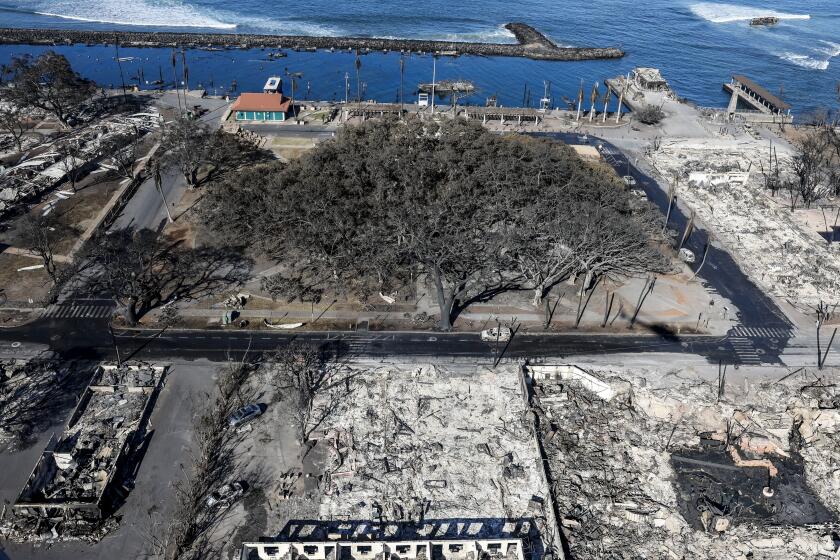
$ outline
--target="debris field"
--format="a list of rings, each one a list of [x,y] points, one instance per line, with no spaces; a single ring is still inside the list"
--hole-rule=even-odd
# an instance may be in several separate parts
[[[363,520],[400,527],[401,534],[413,538],[447,538],[443,535],[488,539],[516,526],[516,538],[554,533],[546,524],[547,489],[539,470],[539,453],[526,413],[516,367],[492,369],[472,366],[467,373],[430,366],[348,368],[344,380],[316,398],[315,410],[332,407],[330,414],[315,414],[324,419],[319,444],[327,443],[320,520]],[[543,545],[535,543],[528,545],[529,550]],[[340,390],[341,399],[329,394]]]
[[[718,383],[699,380],[685,372],[585,370],[571,366],[528,366],[534,412],[548,464],[551,489],[570,558],[629,559],[644,558],[739,559],[762,558],[795,559],[835,558],[839,548],[837,515],[840,511],[840,412],[835,385],[831,380],[791,378],[783,383],[763,382],[718,398]]]
[[[772,197],[766,188],[761,169],[769,170],[770,154],[767,144],[751,140],[716,139],[712,140],[675,140],[665,140],[659,149],[650,154],[651,161],[660,174],[672,182],[674,177],[678,178],[676,194],[706,224],[717,234],[733,254],[740,255],[739,264],[767,292],[807,307],[814,307],[821,301],[840,301],[840,255],[836,244],[829,244],[817,233],[809,230],[803,219],[791,212],[783,192]],[[776,154],[782,179],[796,180],[791,171],[791,156],[780,146]],[[732,179],[746,177],[746,181]]]

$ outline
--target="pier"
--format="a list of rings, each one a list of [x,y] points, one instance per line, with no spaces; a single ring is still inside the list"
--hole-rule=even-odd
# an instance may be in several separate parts
[[[437,41],[359,37],[332,37],[210,33],[116,31],[105,31],[66,29],[34,29],[0,28],[0,44],[62,45],[85,44],[114,44],[115,40],[124,47],[148,47],[169,48],[178,47],[201,48],[282,48],[306,50],[358,50],[363,52],[386,51],[425,53],[456,56],[463,55],[518,57],[542,60],[572,61],[622,58],[625,52],[617,48],[573,47],[559,47],[539,31],[524,23],[509,23],[504,26],[518,39],[516,44]]]
[[[439,105],[437,114],[459,115],[467,119],[479,119],[484,124],[491,120],[499,121],[503,124],[508,123],[516,123],[520,125],[524,122],[541,123],[546,113],[538,109],[513,107],[486,107],[466,105],[456,107],[454,113],[452,105]],[[338,105],[343,123],[354,117],[359,117],[365,120],[369,118],[396,117],[403,115],[413,115],[422,118],[433,115],[431,108],[427,107],[420,107],[415,104],[403,104],[367,102],[352,102]]]
[[[731,119],[738,117],[750,122],[778,123],[789,124],[794,120],[790,113],[791,106],[759,84],[742,75],[733,75],[731,82],[723,84],[724,91],[730,92],[731,96],[726,115]],[[738,110],[739,100],[753,109],[750,110]]]

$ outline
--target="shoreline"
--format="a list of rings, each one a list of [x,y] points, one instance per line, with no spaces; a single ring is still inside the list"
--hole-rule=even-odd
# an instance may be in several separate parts
[[[378,38],[206,33],[182,32],[103,31],[96,30],[0,28],[0,44],[49,45],[53,46],[83,44],[114,44],[116,39],[122,47],[154,48],[181,47],[199,48],[233,48],[240,49],[263,48],[278,48],[304,50],[359,50],[364,52],[381,51],[414,52],[456,56],[463,55],[514,57],[558,61],[578,61],[622,58],[625,54],[623,50],[613,47],[559,47],[536,29],[524,23],[508,23],[504,27],[516,36],[517,43],[513,44]]]

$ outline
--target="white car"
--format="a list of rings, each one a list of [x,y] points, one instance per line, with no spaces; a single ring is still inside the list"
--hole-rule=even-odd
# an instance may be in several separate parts
[[[232,413],[228,418],[228,425],[232,428],[238,428],[263,414],[263,408],[258,404],[252,403],[241,408]]]
[[[626,175],[622,177],[622,178],[626,186],[631,187],[635,186],[637,184],[635,178],[629,175]]]
[[[640,189],[636,189],[634,188],[629,191],[631,195],[639,199],[647,199],[647,196],[644,190]]]
[[[510,340],[512,336],[512,330],[507,327],[498,327],[481,331],[481,340],[491,342],[506,342]]]
[[[695,262],[696,260],[695,254],[691,250],[686,248],[679,249],[679,258],[684,262],[690,264]]]

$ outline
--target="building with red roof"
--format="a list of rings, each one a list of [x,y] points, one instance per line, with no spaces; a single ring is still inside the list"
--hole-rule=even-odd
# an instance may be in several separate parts
[[[232,106],[231,110],[236,121],[263,121],[267,122],[278,121],[284,121],[291,110],[291,100],[280,93],[242,93]]]

